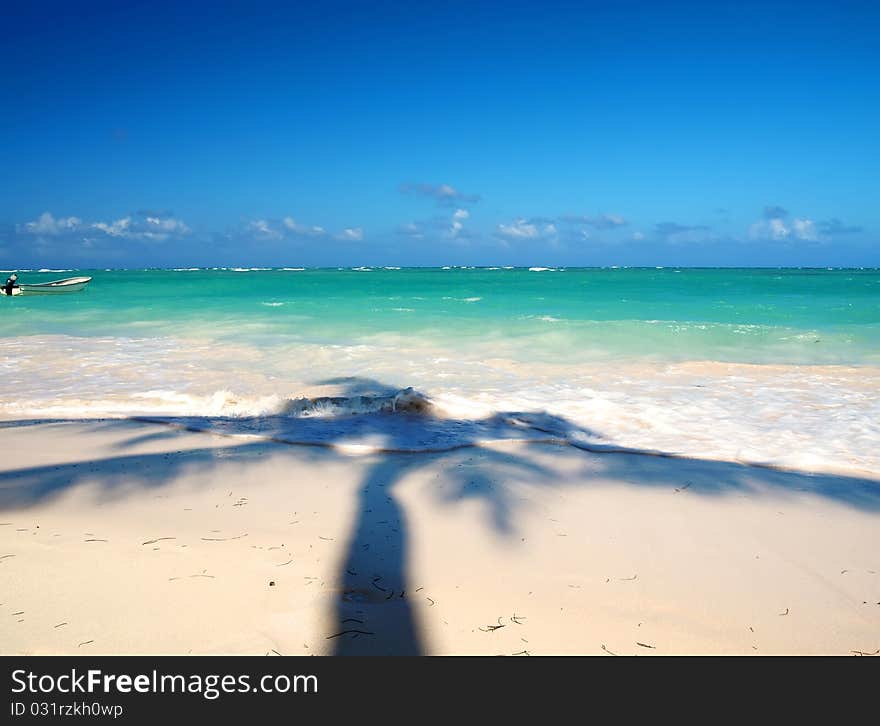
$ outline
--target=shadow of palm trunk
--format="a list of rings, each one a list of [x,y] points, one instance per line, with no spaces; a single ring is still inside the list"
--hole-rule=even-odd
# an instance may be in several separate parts
[[[333,655],[420,655],[423,650],[410,601],[412,593],[407,583],[407,554],[408,538],[404,514],[392,491],[395,484],[402,476],[407,464],[388,460],[371,468],[358,495],[358,510],[341,573],[341,592],[336,602]]]

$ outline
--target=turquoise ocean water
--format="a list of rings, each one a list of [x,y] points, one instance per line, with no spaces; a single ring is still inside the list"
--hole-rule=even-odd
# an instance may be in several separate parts
[[[95,278],[84,294],[55,297],[17,297],[0,307],[0,332],[4,337],[48,334],[143,337],[180,334],[269,345],[292,340],[349,344],[378,335],[411,336],[429,341],[494,342],[518,346],[529,359],[646,357],[659,359],[751,362],[864,364],[880,362],[880,270],[574,269],[531,271],[526,269],[379,269],[307,270],[75,271]],[[68,273],[22,273],[22,281],[43,282]]]
[[[413,386],[457,419],[484,417],[498,411],[544,411],[588,428],[605,441],[700,456],[771,461],[794,466],[880,470],[880,300],[879,270],[437,268],[284,269],[94,270],[20,273],[21,282],[40,282],[84,273],[95,278],[82,294],[0,298],[0,414],[4,417],[162,415],[249,417],[279,414],[290,400],[321,393],[329,382],[361,380],[391,390]]]

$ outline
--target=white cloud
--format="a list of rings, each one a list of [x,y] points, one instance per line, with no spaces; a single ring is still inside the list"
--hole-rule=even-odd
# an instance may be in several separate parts
[[[74,216],[63,218],[55,219],[50,212],[45,212],[36,220],[19,226],[18,230],[31,234],[38,235],[55,235],[77,229],[82,225],[82,220]]]
[[[365,235],[361,227],[352,227],[346,228],[334,235],[322,226],[301,224],[294,217],[286,216],[279,220],[256,219],[248,222],[244,225],[244,233],[257,241],[277,241],[303,239],[332,239],[354,241],[361,241]]]
[[[457,208],[449,215],[439,215],[431,219],[407,223],[397,227],[397,233],[411,239],[442,238],[461,241],[471,238],[471,234],[464,224],[471,216],[469,210],[462,208]]]
[[[99,222],[94,223],[90,226],[111,236],[118,237],[123,237],[130,236],[131,217],[127,217],[115,221],[111,223]]]
[[[65,236],[70,237],[79,237],[80,241],[92,243],[97,239],[94,235],[96,230],[107,237],[126,239],[164,240],[172,236],[184,236],[190,234],[190,229],[183,221],[170,217],[147,216],[142,219],[136,219],[131,216],[126,216],[110,222],[99,221],[93,222],[86,222],[75,216],[55,219],[50,212],[44,212],[37,220],[17,226],[17,231],[40,238]]]
[[[819,238],[819,234],[815,224],[812,220],[806,219],[793,219],[793,230],[796,237],[803,240],[812,241],[817,241]]]
[[[287,216],[282,220],[282,224],[285,229],[290,231],[297,235],[317,237],[323,236],[327,234],[326,230],[320,226],[308,226],[297,223],[296,220],[289,216]]]
[[[470,217],[469,211],[465,209],[457,209],[453,214],[450,228],[448,233],[450,237],[457,238],[462,234],[463,228],[463,221]]]
[[[283,218],[280,222],[262,219],[256,219],[247,224],[247,229],[257,238],[263,240],[280,240],[289,236],[303,236],[318,237],[326,235],[326,231],[322,227],[301,225],[293,218],[288,216]]]
[[[528,222],[524,219],[519,219],[509,225],[497,224],[497,232],[502,236],[511,238],[532,239],[539,236],[539,232],[537,226]]]
[[[523,218],[519,218],[510,224],[498,224],[496,227],[496,234],[503,238],[513,240],[533,240],[555,238],[557,234],[557,227],[552,223],[545,223],[533,222]]]
[[[772,218],[767,223],[769,228],[770,236],[774,239],[783,239],[789,236],[790,231],[781,218]]]
[[[184,236],[191,233],[191,230],[183,221],[172,218],[163,219],[156,217],[148,217],[146,221],[148,229],[141,234],[145,237],[152,239],[164,239],[170,236]]]
[[[265,239],[269,240],[276,239],[281,239],[282,233],[271,227],[269,221],[259,219],[251,221],[246,228],[260,239]]]
[[[353,241],[362,241],[364,236],[362,228],[358,227],[359,228],[345,228],[338,236],[339,239]]]
[[[773,240],[780,241],[790,239],[794,239],[806,241],[818,241],[822,239],[817,226],[813,220],[806,218],[794,218],[789,225],[782,217],[772,217],[757,221],[749,227],[748,236],[755,240]]]

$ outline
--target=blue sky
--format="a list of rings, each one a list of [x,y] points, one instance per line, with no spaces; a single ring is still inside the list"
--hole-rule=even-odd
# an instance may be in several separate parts
[[[0,267],[92,266],[451,264],[880,265],[880,122],[880,6],[870,2],[706,2],[360,3],[274,4],[255,0],[245,3],[28,3],[7,12],[0,30]]]

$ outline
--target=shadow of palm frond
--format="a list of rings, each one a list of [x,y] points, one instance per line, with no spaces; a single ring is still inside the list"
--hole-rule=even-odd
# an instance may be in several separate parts
[[[169,427],[164,431],[143,432],[139,429],[119,446],[119,454],[98,461],[0,471],[0,510],[22,509],[44,502],[81,483],[97,484],[104,497],[122,496],[134,486],[159,488],[193,469],[204,471],[233,460],[245,462],[281,445],[295,447],[297,456],[318,459],[329,451],[369,454],[359,489],[356,513],[338,572],[329,643],[334,654],[419,654],[426,650],[411,602],[412,588],[408,562],[410,528],[397,494],[402,480],[427,467],[443,466],[443,484],[435,493],[438,502],[450,503],[476,499],[486,504],[487,524],[501,538],[515,535],[517,507],[526,506],[511,484],[555,489],[599,477],[638,487],[682,486],[684,476],[700,483],[691,491],[707,497],[737,493],[806,493],[869,512],[880,512],[880,483],[870,478],[786,471],[767,466],[682,457],[673,453],[631,449],[601,443],[601,435],[556,415],[538,412],[503,412],[478,421],[435,416],[429,400],[413,389],[399,389],[362,377],[320,381],[338,388],[338,395],[289,401],[278,415],[251,417],[170,417],[134,419]],[[180,451],[173,455],[124,453],[135,446],[174,437],[180,429],[237,437],[234,445]],[[525,447],[513,444],[569,446],[590,453],[588,476],[561,479]],[[116,429],[131,425],[132,419],[91,421],[96,428]],[[11,421],[0,424],[0,429],[33,425],[35,421]],[[668,465],[669,458],[683,459],[686,468]]]

